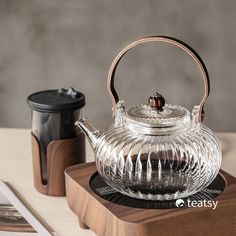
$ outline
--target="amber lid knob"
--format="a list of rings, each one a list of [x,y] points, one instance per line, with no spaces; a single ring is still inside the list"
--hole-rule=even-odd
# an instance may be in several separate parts
[[[164,106],[165,106],[165,101],[164,97],[160,94],[156,92],[155,94],[149,97],[148,102],[150,107],[157,110],[158,111],[162,111]]]

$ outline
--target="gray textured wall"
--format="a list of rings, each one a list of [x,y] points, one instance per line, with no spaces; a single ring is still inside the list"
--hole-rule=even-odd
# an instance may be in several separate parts
[[[162,34],[174,36],[188,43],[200,53],[208,68],[211,80],[211,94],[206,107],[206,116],[205,123],[215,130],[220,131],[236,131],[235,119],[236,111],[235,99],[236,83],[236,1],[206,0],[175,0],[171,1],[123,0],[116,1],[106,0],[95,1],[81,0],[26,0],[22,1],[0,0],[0,127],[30,127],[30,113],[26,103],[26,96],[33,92],[46,89],[72,86],[86,94],[87,104],[85,112],[98,127],[103,128],[112,122],[111,111],[111,103],[106,91],[106,76],[111,62],[116,53],[127,43],[146,35]],[[149,44],[143,47],[139,47],[128,54],[118,69],[116,85],[122,99],[127,100],[128,105],[145,102],[150,94],[157,90],[164,95],[168,103],[180,104],[190,109],[195,104],[199,101],[202,91],[200,77],[195,65],[181,52],[169,46]]]

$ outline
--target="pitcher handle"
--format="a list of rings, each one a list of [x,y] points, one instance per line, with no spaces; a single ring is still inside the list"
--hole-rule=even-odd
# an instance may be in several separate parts
[[[194,49],[193,50],[190,46],[183,42],[177,39],[167,36],[150,36],[138,40],[133,42],[128,45],[118,53],[118,54],[113,61],[109,70],[108,76],[107,79],[107,89],[112,101],[112,105],[113,115],[114,117],[114,115],[116,104],[119,100],[119,97],[114,86],[114,83],[115,73],[118,65],[123,56],[132,48],[138,45],[148,42],[162,42],[174,45],[183,50],[195,61],[197,65],[200,70],[204,84],[204,94],[202,99],[199,105],[194,106],[193,110],[197,120],[200,122],[202,122],[204,115],[204,106],[207,99],[209,95],[210,89],[210,84],[209,77],[206,66],[201,58]]]

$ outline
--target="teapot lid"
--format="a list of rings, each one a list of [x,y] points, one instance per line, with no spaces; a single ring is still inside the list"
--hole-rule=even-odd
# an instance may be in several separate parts
[[[182,125],[187,123],[191,120],[190,113],[186,108],[176,105],[165,104],[165,99],[159,93],[155,93],[154,95],[149,97],[148,104],[141,104],[133,106],[127,109],[126,114],[126,121],[133,124],[147,127],[160,128],[170,128],[176,126]]]

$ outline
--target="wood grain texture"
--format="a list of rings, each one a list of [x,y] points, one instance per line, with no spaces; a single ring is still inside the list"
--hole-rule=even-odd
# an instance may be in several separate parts
[[[236,179],[222,170],[221,173],[227,181],[227,186],[223,194],[216,198],[219,202],[215,211],[210,208],[202,208],[160,209],[146,209],[132,208],[112,203],[103,199],[98,196],[90,189],[89,182],[92,176],[96,171],[95,163],[89,163],[70,167],[65,171],[67,200],[68,204],[74,213],[78,216],[80,223],[84,227],[88,227],[94,231],[100,236],[134,236],[138,235],[143,236],[187,236],[191,235],[200,236],[204,235],[211,236],[220,235],[229,236],[236,235]]]
[[[46,185],[42,184],[41,172],[40,157],[40,145],[36,137],[31,133],[32,145],[33,165],[34,181],[34,185],[37,190],[38,191],[44,194],[54,196],[65,196],[65,181],[64,172],[66,168],[72,165],[85,162],[85,141],[83,133],[79,137],[70,139],[53,141],[48,145],[47,150],[47,172],[48,180]]]

